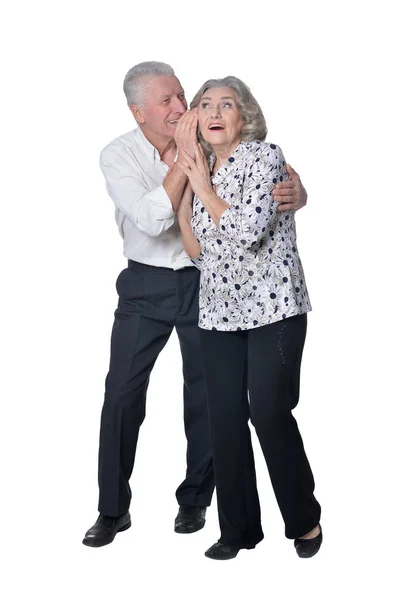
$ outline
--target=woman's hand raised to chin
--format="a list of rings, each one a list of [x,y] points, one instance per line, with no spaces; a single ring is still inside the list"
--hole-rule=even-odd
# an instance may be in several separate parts
[[[213,192],[210,175],[210,171],[208,163],[201,146],[197,141],[193,143],[194,160],[189,154],[183,150],[177,162],[177,166],[186,174],[189,179],[192,188],[195,194],[200,198],[204,193]]]

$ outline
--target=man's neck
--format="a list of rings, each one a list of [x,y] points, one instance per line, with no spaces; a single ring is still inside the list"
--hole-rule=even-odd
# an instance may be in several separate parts
[[[168,158],[170,163],[170,157],[172,157],[172,163],[176,153],[176,146],[175,141],[173,137],[169,138],[164,136],[158,136],[152,132],[146,132],[142,127],[142,132],[147,139],[156,149],[159,153],[161,160],[168,164]]]

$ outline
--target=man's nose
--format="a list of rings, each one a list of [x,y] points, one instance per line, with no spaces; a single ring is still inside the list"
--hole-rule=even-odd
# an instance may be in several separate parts
[[[178,98],[176,98],[173,104],[173,112],[178,112],[176,113],[183,114],[186,110],[186,108],[182,101]]]

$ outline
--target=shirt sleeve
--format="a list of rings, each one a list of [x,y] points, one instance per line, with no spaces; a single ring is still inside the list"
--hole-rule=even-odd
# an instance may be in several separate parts
[[[264,235],[270,221],[277,209],[278,203],[273,200],[272,191],[275,185],[287,178],[285,160],[281,149],[273,144],[265,144],[258,156],[254,155],[253,160],[250,165],[246,167],[243,181],[242,198],[239,206],[231,206],[222,214],[219,224],[219,232],[222,237],[227,237],[242,248],[248,248],[258,243]]]
[[[123,152],[107,147],[100,155],[100,167],[105,178],[108,193],[118,209],[128,217],[140,230],[153,237],[158,236],[171,227],[175,221],[175,214],[169,197],[162,185],[150,190],[140,175],[139,170]]]

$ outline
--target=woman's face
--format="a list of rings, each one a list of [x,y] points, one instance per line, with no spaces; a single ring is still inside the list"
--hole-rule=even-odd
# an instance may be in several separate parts
[[[233,149],[241,142],[241,134],[244,122],[238,106],[237,93],[231,88],[225,87],[223,88],[211,88],[206,91],[199,102],[198,109],[198,119],[200,131],[205,141],[209,143],[212,147],[221,146]]]

